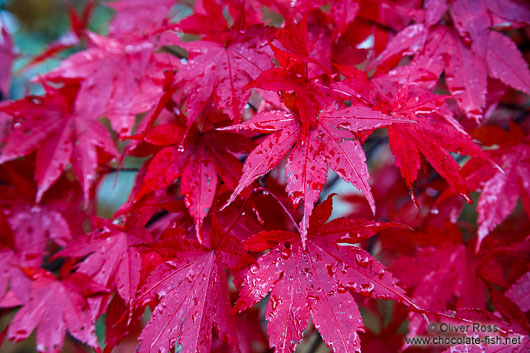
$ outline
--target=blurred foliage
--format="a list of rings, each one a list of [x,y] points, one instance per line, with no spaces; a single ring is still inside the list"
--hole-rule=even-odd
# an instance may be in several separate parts
[[[22,97],[28,90],[33,93],[37,93],[41,90],[39,86],[28,84],[29,80],[35,77],[40,73],[46,72],[59,65],[61,59],[71,55],[73,50],[66,51],[50,59],[39,65],[26,70],[20,70],[33,57],[41,53],[52,43],[67,39],[70,28],[70,18],[68,10],[68,5],[72,6],[79,14],[89,0],[0,0],[0,23],[6,27],[11,34],[18,54],[18,58],[13,65],[13,74],[10,92],[10,99],[16,99]],[[108,21],[112,17],[113,11],[104,5],[102,0],[98,0],[89,25],[89,30],[97,33],[106,34]]]
[[[5,6],[6,10],[15,15],[20,25],[20,30],[25,32],[27,37],[41,38],[44,41],[51,41],[57,38],[68,29],[68,13],[66,12],[65,4],[56,0],[22,0],[12,1],[7,0]],[[71,3],[79,3],[79,1],[74,1]]]
[[[0,0],[0,25],[6,27],[13,39],[17,57],[13,65],[10,89],[9,99],[17,99],[23,96],[28,92],[37,93],[41,91],[40,85],[31,84],[30,80],[42,73],[46,72],[59,65],[62,59],[82,48],[68,50],[34,67],[27,69],[23,69],[24,65],[35,56],[42,53],[50,44],[67,39],[70,29],[70,19],[67,2],[80,14],[88,0]],[[127,198],[134,181],[135,173],[127,171],[119,174],[111,173],[104,177],[98,189],[98,214],[109,218]],[[99,1],[93,13],[88,29],[97,33],[106,34],[108,23],[113,14],[112,10],[104,6],[103,1]],[[18,343],[14,343],[6,339],[0,347],[0,353],[35,353],[35,332],[27,339]],[[84,346],[67,336],[62,352],[86,352]],[[12,309],[3,315],[0,321],[0,331],[4,330],[15,314],[16,309]],[[99,320],[95,328],[99,339],[104,338],[104,320]]]

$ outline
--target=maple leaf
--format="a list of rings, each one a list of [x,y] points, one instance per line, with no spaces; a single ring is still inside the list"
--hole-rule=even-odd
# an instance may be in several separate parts
[[[239,193],[259,177],[270,171],[287,155],[286,173],[287,177],[287,190],[295,207],[304,197],[304,216],[301,222],[302,243],[305,242],[309,219],[315,203],[326,180],[328,166],[332,168],[340,177],[356,186],[365,195],[372,210],[375,214],[375,203],[368,184],[369,174],[361,144],[355,133],[407,121],[392,117],[374,109],[355,98],[354,103],[347,107],[340,103],[355,96],[328,84],[319,78],[310,78],[309,64],[316,67],[319,73],[328,71],[323,63],[311,56],[314,42],[309,42],[307,23],[305,19],[299,23],[287,22],[286,27],[279,32],[279,42],[285,50],[270,44],[281,67],[265,71],[247,86],[280,92],[284,105],[292,112],[282,111],[271,111],[257,114],[249,121],[225,129],[249,129],[264,132],[274,132],[264,140],[246,159],[241,179],[227,203],[232,202]]]
[[[231,29],[219,42],[206,40],[187,43],[177,43],[190,52],[188,62],[180,68],[175,78],[176,84],[182,88],[185,97],[187,116],[189,125],[196,119],[212,96],[218,109],[222,110],[233,120],[237,122],[241,120],[242,110],[247,103],[251,92],[245,87],[262,72],[273,67],[272,54],[267,42],[270,31],[262,26],[255,26],[245,29]]]
[[[226,124],[226,116],[216,111],[204,112],[201,121],[194,125],[187,131],[179,125],[173,122],[159,125],[144,134],[144,141],[164,148],[156,153],[148,165],[135,198],[137,200],[151,192],[171,185],[177,178],[181,177],[181,190],[185,197],[186,204],[197,225],[197,230],[200,231],[202,223],[213,203],[218,183],[218,175],[228,188],[234,189],[241,174],[241,162],[234,156],[240,153],[249,153],[253,145],[252,141],[242,135],[224,131],[217,131],[214,127]]]
[[[117,152],[108,132],[97,120],[98,116],[94,116],[84,103],[76,99],[79,91],[79,81],[63,81],[63,86],[58,89],[45,84],[46,96],[29,96],[17,101],[9,102],[0,109],[16,118],[14,124],[5,140],[0,156],[1,163],[36,152],[36,163],[35,178],[38,187],[36,197],[37,203],[41,200],[43,195],[65,170],[69,162],[82,187],[86,205],[89,201],[90,191],[96,177],[96,169],[98,165],[98,149],[110,156],[116,156]]]
[[[140,34],[147,34],[159,29],[168,19],[172,8],[175,4],[175,0],[161,0],[154,3],[147,2],[144,0],[121,0],[105,3],[105,6],[112,8],[116,13],[109,26],[109,35],[116,37],[138,36]]]
[[[184,352],[210,352],[212,338],[212,330],[214,325],[222,339],[233,347],[237,347],[236,327],[231,311],[225,268],[238,270],[254,261],[236,239],[226,234],[213,215],[211,229],[205,233],[204,244],[211,244],[204,246],[195,241],[174,237],[160,243],[154,247],[166,260],[151,273],[141,288],[137,297],[138,306],[153,302],[158,302],[148,323],[139,337],[140,343],[137,352],[169,352],[174,345],[182,346]]]
[[[498,127],[486,126],[473,133],[487,145],[497,144],[501,147],[486,152],[493,161],[503,169],[501,170],[490,164],[477,159],[470,160],[464,167],[463,171],[470,189],[475,190],[482,189],[477,205],[478,221],[478,234],[477,251],[483,239],[513,211],[518,199],[518,195],[521,195],[526,212],[530,214],[530,183],[527,178],[530,173],[530,148],[524,134],[518,125],[510,123],[510,133]]]
[[[530,94],[530,73],[526,62],[530,6],[524,0],[312,0],[213,0],[183,1],[114,0],[105,5],[115,13],[104,36],[86,30],[95,1],[90,0],[80,16],[70,7],[72,29],[22,68],[26,69],[68,48],[80,49],[51,72],[32,81],[43,84],[46,93],[0,104],[0,307],[23,306],[3,334],[19,341],[36,329],[38,351],[59,351],[67,330],[98,352],[93,321],[105,319],[105,351],[169,352],[264,353],[267,343],[279,352],[291,352],[301,340],[320,351],[321,339],[336,352],[392,352],[405,349],[406,324],[411,335],[424,331],[424,318],[451,324],[492,323],[499,327],[501,336],[521,339],[521,345],[465,345],[450,347],[447,352],[526,352],[530,346],[527,302],[529,241],[530,189],[528,180],[530,156],[524,111],[528,97],[509,88]],[[117,153],[103,117],[126,145],[118,168],[137,175],[128,201],[109,222],[89,215],[105,207],[106,182],[93,193],[93,184],[118,172],[106,165]],[[350,217],[327,221],[332,213],[348,213],[342,206],[333,210],[331,197],[315,208],[321,194],[342,189],[343,179],[362,191],[346,198],[356,215],[399,222],[415,228]],[[2,28],[0,90],[5,94],[14,53],[12,40]],[[459,194],[468,197],[468,191],[479,191],[478,222],[473,219]],[[464,130],[493,118],[499,126],[507,125],[509,116],[522,124],[507,131],[489,126],[468,133]],[[269,301],[235,317],[235,311],[248,309],[267,296]],[[357,305],[371,318],[365,330]],[[374,252],[383,263],[395,262],[389,271],[370,254]],[[267,320],[268,337],[263,333],[262,310]],[[381,306],[379,299],[391,299],[399,303]],[[395,284],[398,278],[414,300]],[[330,167],[336,175],[327,180]],[[464,240],[458,226],[467,231]],[[382,229],[390,233],[374,237]],[[368,164],[376,171],[370,177]]]
[[[422,90],[411,92],[408,86],[403,86],[396,93],[394,86],[388,95],[382,95],[378,98],[382,101],[387,100],[389,106],[389,114],[416,122],[413,124],[394,124],[388,127],[390,147],[403,177],[411,189],[420,169],[423,155],[440,175],[452,186],[469,201],[471,200],[468,194],[465,182],[459,172],[460,167],[448,151],[488,159],[479,146],[475,144],[459,123],[452,117],[443,105],[446,97],[432,94]],[[393,92],[396,95],[390,96]]]
[[[42,352],[60,352],[66,330],[74,337],[95,349],[99,349],[94,330],[94,319],[90,314],[86,298],[107,292],[107,289],[97,284],[84,274],[74,273],[59,280],[51,273],[40,269],[24,269],[25,274],[32,279],[31,288],[28,300],[23,303],[23,307],[18,311],[8,329],[8,338],[19,341],[27,338],[36,327],[37,333],[36,337],[37,343],[37,351]]]
[[[150,241],[138,235],[134,235],[104,220],[98,220],[101,228],[83,237],[77,237],[75,242],[71,242],[55,256],[79,258],[87,257],[78,266],[77,273],[85,274],[93,280],[111,290],[115,290],[128,306],[132,306],[140,280],[140,271],[142,266],[140,252],[136,246]],[[103,298],[93,298],[90,303],[97,318],[105,308],[102,302]]]
[[[252,251],[261,251],[272,248],[259,258],[256,265],[251,265],[243,282],[242,288],[234,309],[241,311],[253,305],[271,292],[266,312],[267,328],[270,345],[276,348],[276,352],[293,352],[297,343],[302,339],[302,332],[308,325],[310,315],[325,342],[336,352],[360,352],[360,345],[358,331],[363,331],[362,319],[350,291],[367,297],[383,299],[392,299],[416,307],[406,296],[403,290],[396,285],[393,276],[376,260],[363,249],[357,247],[340,245],[337,243],[355,243],[372,236],[381,230],[399,225],[349,218],[340,218],[324,223],[332,213],[331,197],[316,209],[312,217],[305,248],[301,245],[300,234],[283,231],[267,231],[259,233],[245,241],[245,246]]]
[[[13,42],[11,37],[9,33],[3,25],[1,31],[0,56],[0,60],[2,69],[0,71],[0,91],[3,97],[8,95],[9,84],[11,75],[11,69],[13,61],[16,57],[14,50]]]
[[[94,117],[107,116],[114,130],[120,135],[126,135],[130,133],[134,123],[135,115],[145,112],[152,108],[163,94],[161,83],[164,79],[163,70],[178,67],[178,62],[171,54],[155,52],[160,45],[157,37],[117,39],[103,37],[87,31],[87,37],[91,45],[88,49],[74,54],[62,62],[60,66],[43,76],[44,79],[54,81],[58,80],[82,78],[79,99]]]
[[[315,122],[309,128],[294,114],[282,111],[274,111],[257,114],[250,121],[229,127],[231,129],[249,129],[267,132],[273,131],[246,159],[240,181],[227,203],[232,202],[238,194],[259,177],[270,171],[288,154],[286,173],[288,179],[287,191],[296,206],[304,197],[304,216],[301,222],[302,240],[304,242],[309,223],[309,219],[314,205],[326,180],[328,166],[332,168],[340,177],[351,183],[364,193],[374,213],[375,205],[368,182],[369,174],[361,144],[355,138],[354,132],[377,128],[401,121],[365,106],[353,106],[340,109],[329,108],[313,118]]]
[[[26,161],[19,160],[6,163],[0,166],[0,193],[2,197],[0,201],[0,222],[5,233],[2,233],[0,249],[2,255],[0,259],[0,270],[1,274],[0,287],[0,296],[3,296],[9,284],[12,291],[22,300],[27,298],[29,291],[29,279],[20,271],[20,267],[39,267],[51,241],[60,246],[65,246],[71,238],[72,231],[77,229],[77,222],[79,217],[75,214],[76,208],[81,209],[81,198],[79,192],[73,187],[71,183],[62,178],[39,205],[34,204],[36,190],[35,183],[30,179],[34,169],[32,165]]]
[[[434,312],[441,312],[450,308],[446,307],[456,298],[456,308],[462,308],[471,307],[484,309],[486,300],[486,293],[484,284],[478,275],[478,262],[470,249],[463,245],[453,244],[447,244],[439,247],[423,247],[416,252],[413,257],[401,257],[392,265],[391,270],[397,274],[401,284],[405,287],[413,287],[412,297],[420,306]],[[409,338],[424,332],[427,326],[423,318],[419,315],[410,312]]]
[[[526,312],[530,310],[530,300],[526,294],[528,293],[528,288],[530,285],[530,272],[527,272],[516,281],[505,293],[506,297],[510,299],[520,307],[522,311]]]
[[[132,335],[136,338],[142,330],[143,326],[141,323],[141,319],[143,315],[143,308],[137,308],[130,315],[130,309],[120,296],[114,296],[110,302],[106,313],[105,324],[105,344],[104,353],[110,353],[116,350],[115,349],[126,336]],[[135,339],[132,349],[137,343]]]
[[[441,73],[445,71],[447,86],[467,115],[478,122],[482,117],[486,106],[487,80],[488,75],[501,80],[504,84],[530,94],[530,72],[526,63],[514,42],[507,36],[491,30],[492,24],[490,12],[503,16],[509,21],[530,12],[530,6],[507,0],[500,5],[494,1],[478,1],[458,0],[449,5],[445,2],[430,1],[425,3],[426,11],[425,24],[414,24],[405,28],[394,37],[378,59],[379,64],[387,62],[392,58],[408,55],[415,55],[409,66],[397,68],[395,72],[404,73],[416,71],[402,77],[407,80],[418,76],[418,69],[432,75],[424,82],[420,79],[415,81],[431,88],[435,85]],[[451,26],[437,24],[448,9],[453,22]]]

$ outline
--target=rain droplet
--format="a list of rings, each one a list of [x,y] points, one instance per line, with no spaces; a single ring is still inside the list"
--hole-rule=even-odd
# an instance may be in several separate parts
[[[368,258],[360,254],[356,254],[356,256],[355,258],[358,265],[365,268],[368,266],[369,260]]]
[[[271,296],[270,299],[271,304],[272,308],[272,310],[276,310],[276,309],[280,303],[280,302],[276,296]]]
[[[167,294],[166,291],[162,290],[161,291],[157,293],[157,300],[159,300],[163,299],[166,295]]]
[[[374,284],[370,282],[370,283],[361,284],[358,290],[359,293],[364,296],[370,296],[370,295],[373,291],[375,286],[374,285]]]
[[[335,271],[332,265],[328,264],[326,264],[326,268],[329,275],[332,276],[333,276]]]
[[[18,330],[14,333],[18,336],[26,336],[28,335],[27,331],[22,329],[23,330]]]
[[[314,301],[318,301],[319,299],[320,298],[312,295],[308,295],[307,298],[308,299]]]

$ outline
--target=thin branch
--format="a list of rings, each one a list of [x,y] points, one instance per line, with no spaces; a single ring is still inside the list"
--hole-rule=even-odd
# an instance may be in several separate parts
[[[290,219],[296,228],[299,233],[301,232],[299,227],[297,223],[292,215],[287,209],[286,207],[277,196],[267,189],[263,187],[258,187],[253,190],[253,192],[258,191],[262,191],[263,194],[268,195],[269,195],[274,198],[277,202],[282,208],[286,214]]]

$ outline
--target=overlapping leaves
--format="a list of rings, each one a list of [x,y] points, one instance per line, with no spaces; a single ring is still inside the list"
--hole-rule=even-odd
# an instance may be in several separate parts
[[[265,312],[269,345],[277,352],[292,352],[316,331],[334,352],[354,352],[370,350],[392,352],[403,348],[401,327],[407,323],[411,335],[424,333],[426,317],[453,322],[492,320],[508,334],[528,335],[528,266],[529,160],[527,114],[521,110],[530,91],[530,71],[517,46],[525,38],[530,8],[520,0],[472,1],[334,1],[200,0],[194,2],[123,0],[105,3],[115,11],[106,36],[88,31],[92,1],[81,16],[71,14],[75,44],[55,47],[79,50],[33,83],[44,86],[44,93],[0,104],[0,307],[20,307],[6,333],[11,340],[22,340],[36,330],[37,350],[59,352],[68,333],[98,352],[94,323],[106,313],[106,353],[132,338],[138,352],[200,352],[219,351],[264,352],[251,337],[263,337],[258,302],[268,296]],[[128,203],[109,221],[94,217],[100,206],[93,186],[123,167],[137,175]],[[362,192],[345,198],[368,218],[373,216],[390,222],[349,217],[332,218],[332,199],[320,200],[341,178]],[[11,37],[2,29],[0,88],[5,94],[14,55]],[[477,201],[478,222],[470,221],[460,195]],[[391,323],[377,331],[364,323],[358,306],[364,306],[374,322]],[[488,346],[452,346],[451,351],[489,351]],[[30,63],[30,67],[55,54],[53,46]],[[377,299],[394,300],[393,310],[384,312]],[[525,350],[528,339],[519,347],[502,346],[503,351]],[[147,307],[152,310],[147,324],[141,319]],[[396,342],[376,343],[378,337],[389,337]],[[252,315],[237,314],[252,307]],[[392,261],[394,274],[385,269]]]

